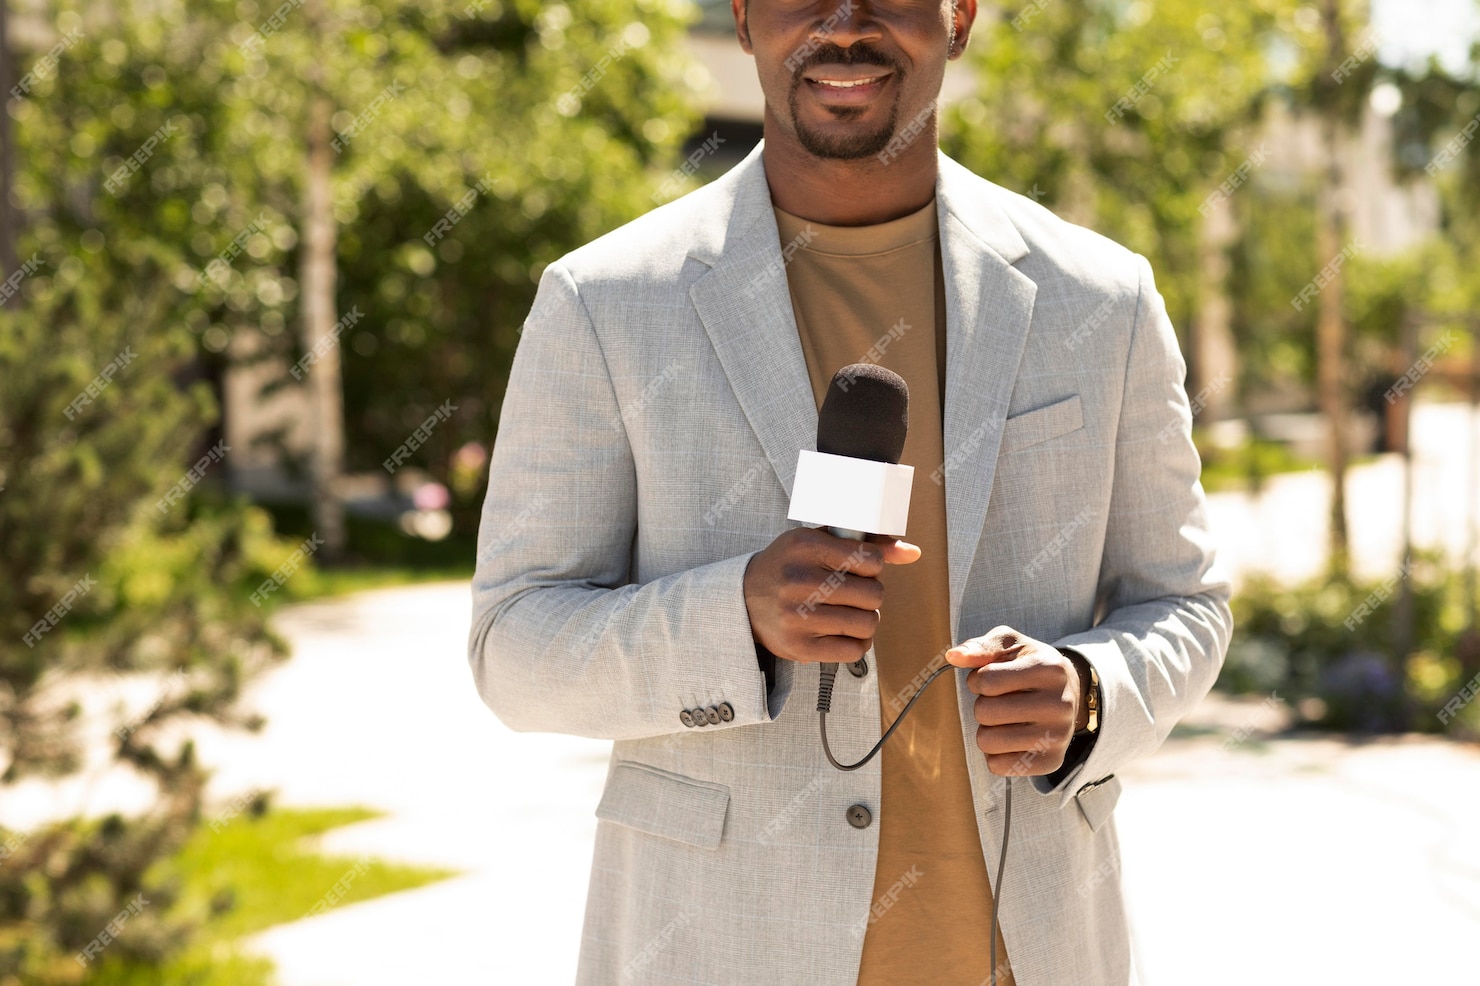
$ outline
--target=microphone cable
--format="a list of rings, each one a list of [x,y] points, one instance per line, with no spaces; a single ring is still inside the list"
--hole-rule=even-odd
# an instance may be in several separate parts
[[[831,751],[826,730],[826,716],[830,710],[832,694],[838,669],[837,663],[822,663],[817,705],[822,747],[827,758],[831,765],[841,771],[857,770],[872,760],[906,717],[915,703],[934,680],[943,672],[952,668],[951,664],[944,664],[933,672],[910,699],[898,716],[868,753],[859,761],[850,765],[841,764]]]
[[[821,743],[829,764],[841,771],[858,770],[876,756],[932,682],[953,665],[945,664],[933,672],[910,699],[893,722],[864,757],[852,765],[840,763],[831,752],[826,729],[826,717],[829,711],[838,668],[837,663],[822,663],[817,705]],[[992,910],[990,986],[998,986],[997,969],[998,952],[999,912],[1005,863],[1010,835],[1012,800],[1012,778],[1008,775],[1004,780],[1004,827],[996,875],[992,888]]]

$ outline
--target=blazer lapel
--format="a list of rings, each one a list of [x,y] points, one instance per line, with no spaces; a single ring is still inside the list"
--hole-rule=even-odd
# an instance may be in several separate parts
[[[951,633],[958,640],[962,596],[984,525],[1002,432],[1031,321],[1037,285],[1012,265],[1028,253],[1027,245],[995,199],[995,188],[942,154],[936,188],[947,313],[947,365],[944,431],[946,501],[948,517]],[[731,205],[727,215],[699,230],[689,255],[711,266],[690,288],[690,296],[741,407],[788,496],[792,493],[798,450],[815,447],[817,411],[791,305],[784,265],[796,247],[780,245],[760,145],[724,178]]]
[[[700,232],[690,255],[712,266],[690,288],[690,297],[716,351],[730,385],[787,495],[791,494],[800,449],[814,449],[818,414],[792,309],[785,266],[796,246],[786,249],[780,243],[759,146],[731,172],[733,201],[727,223],[716,221]]]
[[[1030,251],[1018,231],[995,200],[996,188],[941,153],[937,193],[947,313],[947,364],[944,433],[946,502],[948,519],[951,634],[959,641],[962,597],[985,522],[1003,429],[1031,321],[1037,283],[1012,266]]]

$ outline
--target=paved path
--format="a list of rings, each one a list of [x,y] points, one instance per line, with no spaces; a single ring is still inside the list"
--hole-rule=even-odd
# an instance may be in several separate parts
[[[325,839],[327,849],[453,866],[466,876],[280,927],[257,937],[256,944],[278,962],[285,986],[379,986],[488,984],[534,986],[571,983],[607,744],[567,737],[512,733],[482,707],[462,659],[469,594],[462,583],[376,592],[287,610],[277,623],[295,644],[296,657],[257,690],[257,700],[272,722],[264,736],[209,745],[224,791],[275,785],[288,803],[373,805],[392,816],[346,829]],[[1276,725],[1269,707],[1213,699],[1156,756],[1130,770],[1117,819],[1124,848],[1127,892],[1151,986],[1340,983],[1438,982],[1471,966],[1459,947],[1480,935],[1480,863],[1473,848],[1474,819],[1480,816],[1480,752],[1437,740],[1405,738],[1357,745],[1326,739],[1262,741],[1256,727]],[[1225,747],[1226,737],[1252,729],[1249,739]]]
[[[1331,485],[1324,469],[1273,476],[1258,497],[1232,491],[1209,496],[1210,519],[1218,540],[1220,560],[1237,577],[1257,572],[1269,573],[1287,584],[1322,575],[1328,553],[1327,535]],[[1467,406],[1460,404],[1420,404],[1415,408],[1413,425],[1414,479],[1413,539],[1417,548],[1441,551],[1455,567],[1464,563],[1476,506],[1469,486],[1475,437],[1480,434],[1480,422],[1472,427]],[[1390,454],[1351,469],[1346,482],[1349,536],[1354,567],[1358,575],[1375,580],[1390,577],[1400,566],[1402,543],[1403,466],[1401,457]]]

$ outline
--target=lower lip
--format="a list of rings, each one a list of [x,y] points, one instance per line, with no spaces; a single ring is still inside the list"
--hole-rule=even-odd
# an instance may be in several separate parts
[[[855,104],[869,101],[877,95],[892,78],[892,73],[872,83],[842,88],[823,85],[811,80],[805,80],[808,89],[824,101],[839,104]]]

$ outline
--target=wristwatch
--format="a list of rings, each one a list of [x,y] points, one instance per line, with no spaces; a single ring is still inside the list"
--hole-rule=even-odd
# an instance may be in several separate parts
[[[1086,691],[1085,700],[1088,711],[1088,716],[1085,728],[1077,735],[1093,735],[1097,733],[1099,727],[1100,693],[1100,682],[1098,674],[1094,666],[1085,660],[1085,665],[1089,671],[1089,683]]]

